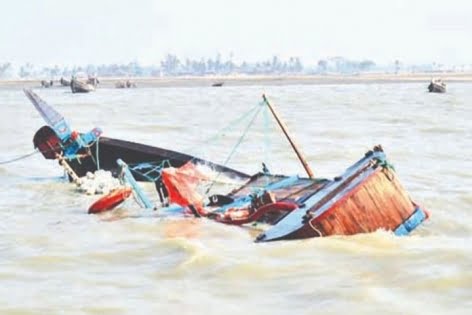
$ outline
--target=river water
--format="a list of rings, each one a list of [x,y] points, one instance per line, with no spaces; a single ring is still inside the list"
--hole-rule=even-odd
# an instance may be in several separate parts
[[[37,93],[62,113],[76,130],[87,131],[98,125],[105,135],[186,152],[220,163],[251,173],[259,171],[264,161],[273,173],[303,174],[303,170],[271,118],[261,112],[243,139],[239,138],[248,124],[244,119],[227,129],[228,124],[259,104],[263,92],[272,100],[305,154],[317,176],[330,178],[339,174],[375,145],[382,144],[401,181],[413,199],[431,211],[432,217],[409,236],[400,238],[384,231],[363,235],[258,244],[253,243],[255,233],[248,230],[195,219],[170,219],[139,209],[131,200],[120,211],[124,218],[112,221],[86,214],[88,207],[97,197],[80,194],[64,179],[62,169],[54,162],[45,160],[38,154],[17,162],[0,166],[0,314],[342,314],[447,314],[472,314],[472,84],[449,84],[447,95],[427,94],[425,83],[392,84],[299,85],[141,88],[127,90],[99,89],[94,93],[83,95],[71,94],[67,89],[37,89]],[[0,89],[0,161],[32,152],[32,135],[44,122],[18,86]],[[152,194],[152,186],[144,188]]]

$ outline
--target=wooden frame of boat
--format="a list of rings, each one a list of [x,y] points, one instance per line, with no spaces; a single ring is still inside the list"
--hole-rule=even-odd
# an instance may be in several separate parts
[[[398,235],[403,235],[407,234],[428,217],[427,212],[412,202],[410,198],[400,183],[395,172],[387,163],[382,148],[378,146],[366,153],[365,157],[346,170],[344,174],[327,183],[314,193],[301,195],[295,201],[301,206],[290,213],[272,227],[257,237],[257,241],[261,242],[279,240],[299,239],[335,235],[349,235],[373,232],[380,229],[391,231]]]
[[[392,231],[399,235],[407,234],[428,217],[427,213],[416,205],[410,198],[399,182],[394,170],[384,154],[382,147],[378,145],[373,150],[366,153],[364,158],[353,165],[341,176],[330,182],[312,194],[305,195],[296,200],[300,207],[291,212],[272,228],[257,237],[256,241],[266,241],[292,239],[296,239],[334,235],[350,235],[360,233],[372,232],[381,229]],[[300,153],[271,104],[264,95],[263,100],[270,109],[296,153],[310,178],[314,177],[313,173],[308,166],[305,157]]]

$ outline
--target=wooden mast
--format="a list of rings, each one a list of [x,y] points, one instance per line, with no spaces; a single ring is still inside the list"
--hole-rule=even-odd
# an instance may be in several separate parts
[[[286,126],[282,120],[279,117],[275,109],[265,96],[265,94],[263,94],[263,99],[265,103],[269,108],[274,117],[282,130],[297,156],[304,168],[309,178],[314,178],[314,174],[307,162],[304,156],[298,148],[294,141],[289,134]]]

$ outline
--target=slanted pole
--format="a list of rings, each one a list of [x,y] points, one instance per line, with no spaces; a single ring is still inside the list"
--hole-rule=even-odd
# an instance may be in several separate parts
[[[80,179],[78,176],[70,166],[67,162],[63,156],[56,153],[56,158],[59,162],[59,163],[64,169],[76,185],[79,185],[80,181]]]
[[[124,179],[131,187],[136,194],[137,197],[142,203],[146,209],[154,209],[154,207],[152,203],[145,193],[144,192],[139,186],[130,171],[127,164],[123,161],[121,159],[117,159],[117,163],[120,167],[122,175]]]
[[[301,151],[298,148],[294,141],[289,134],[288,130],[285,124],[279,117],[275,109],[271,103],[268,100],[265,95],[264,93],[263,95],[263,99],[265,103],[269,108],[270,110],[286,137],[296,154],[298,158],[303,166],[309,178],[314,178],[314,174]]]

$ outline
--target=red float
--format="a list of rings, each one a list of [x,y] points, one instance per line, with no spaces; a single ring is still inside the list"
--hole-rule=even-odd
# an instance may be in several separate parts
[[[92,204],[89,208],[88,213],[93,214],[101,213],[107,211],[112,210],[127,199],[132,193],[132,189],[128,187],[124,187],[126,188],[121,188],[113,191],[107,195],[104,196]]]

